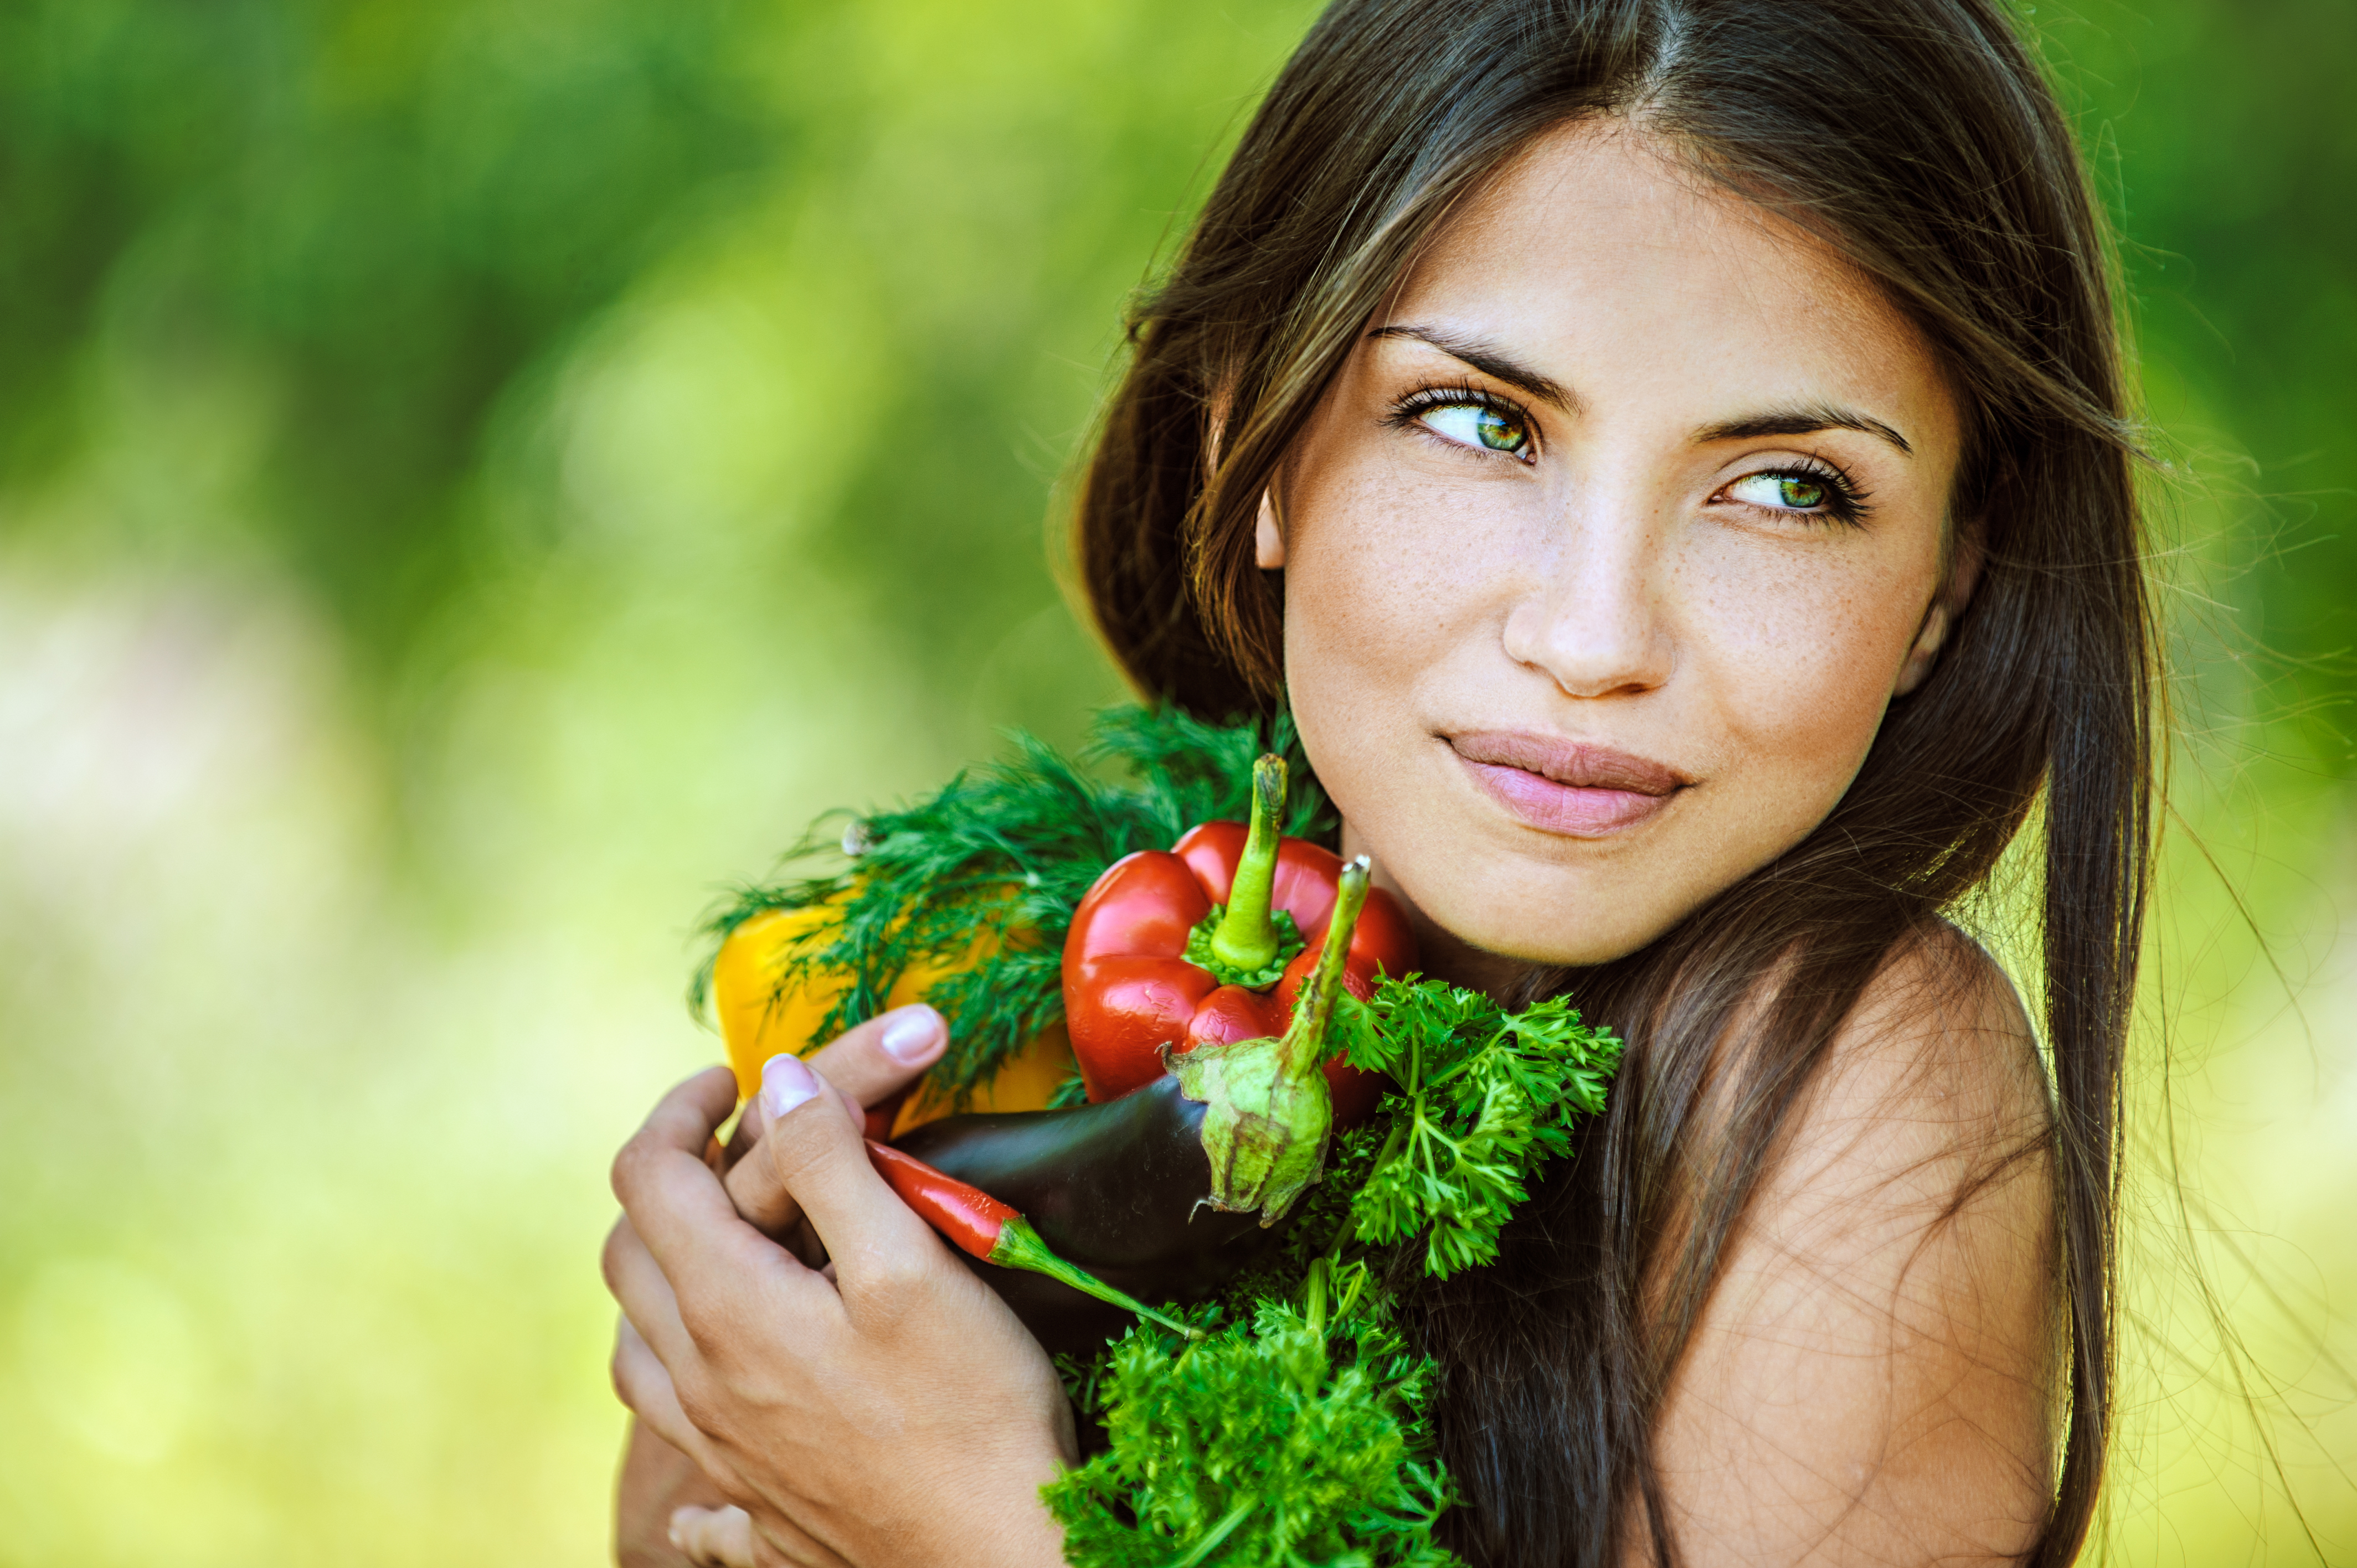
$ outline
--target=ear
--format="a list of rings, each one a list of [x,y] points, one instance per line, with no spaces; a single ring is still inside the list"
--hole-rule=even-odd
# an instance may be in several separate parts
[[[1255,526],[1255,564],[1262,569],[1282,569],[1286,563],[1286,548],[1272,489],[1265,489],[1261,499]]]
[[[1980,527],[1975,525],[1956,530],[1946,579],[1928,607],[1916,639],[1902,665],[1894,687],[1894,696],[1905,696],[1919,688],[1929,675],[1950,630],[1961,616],[1977,583],[1984,557]]]

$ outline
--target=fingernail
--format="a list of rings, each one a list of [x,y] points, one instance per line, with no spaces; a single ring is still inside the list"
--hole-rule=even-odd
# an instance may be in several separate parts
[[[884,1053],[905,1065],[916,1065],[930,1057],[942,1031],[940,1016],[931,1006],[920,1004],[903,1007],[886,1016],[879,1039]]]
[[[765,1118],[773,1122],[817,1094],[819,1087],[816,1079],[805,1063],[791,1054],[780,1054],[770,1058],[763,1067],[760,1100]]]

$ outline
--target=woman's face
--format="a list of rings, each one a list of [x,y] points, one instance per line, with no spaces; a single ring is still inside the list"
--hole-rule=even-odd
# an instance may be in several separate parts
[[[1957,415],[1927,347],[1871,286],[1798,230],[1680,170],[1653,142],[1615,122],[1588,122],[1544,137],[1450,226],[1361,342],[1297,448],[1260,526],[1260,564],[1285,570],[1286,679],[1307,750],[1346,820],[1346,840],[1415,910],[1435,968],[1480,980],[1483,958],[1584,964],[1630,952],[1806,835],[1835,806],[1865,757],[1889,702],[1926,672],[1957,594],[1942,592],[1943,518],[1960,443]]]

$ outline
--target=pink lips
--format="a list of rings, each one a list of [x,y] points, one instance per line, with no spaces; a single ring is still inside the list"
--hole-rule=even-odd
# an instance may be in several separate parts
[[[1446,737],[1476,782],[1522,821],[1543,831],[1579,837],[1601,836],[1627,829],[1661,810],[1689,779],[1662,764],[1609,749],[1553,737],[1516,732],[1481,732]]]

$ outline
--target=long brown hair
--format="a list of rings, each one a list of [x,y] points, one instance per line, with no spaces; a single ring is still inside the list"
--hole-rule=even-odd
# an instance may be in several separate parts
[[[1578,115],[1635,119],[1711,177],[1809,228],[1877,281],[1935,348],[1967,417],[1952,529],[1980,566],[1979,585],[1930,679],[1893,704],[1857,780],[1819,829],[1640,952],[1593,971],[1538,976],[1533,992],[1568,987],[1630,1045],[1608,1113],[1515,1224],[1499,1263],[1416,1293],[1424,1342],[1443,1361],[1442,1450],[1467,1499],[1452,1515],[1457,1548],[1480,1564],[1601,1563],[1632,1538],[1674,1553],[1648,1445],[1665,1387],[1745,1208],[1838,1027],[1892,953],[1984,883],[2043,794],[2039,994],[2055,1114],[2050,1140],[2070,1367],[2060,1481],[2033,1562],[2075,1557],[2093,1514],[2110,1412],[2120,1071],[2139,940],[2150,839],[2152,655],[2125,395],[2103,232],[2069,130],[1996,0],[1336,0],[1274,84],[1167,277],[1133,315],[1133,360],[1111,405],[1079,500],[1078,558],[1101,630],[1141,688],[1211,716],[1281,702],[1281,578],[1254,566],[1257,501],[1368,321],[1449,212],[1534,136]]]

